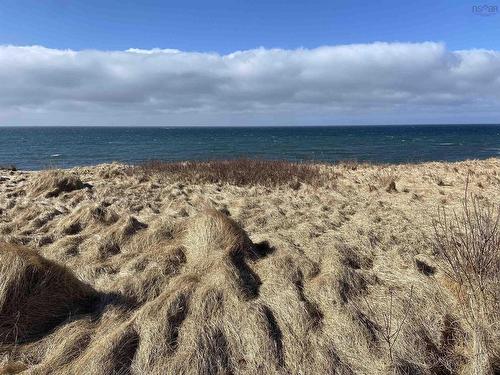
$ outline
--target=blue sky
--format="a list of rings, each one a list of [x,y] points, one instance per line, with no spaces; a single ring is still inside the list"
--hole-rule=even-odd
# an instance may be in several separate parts
[[[468,1],[251,1],[136,1],[2,0],[0,6],[0,125],[288,125],[463,123],[498,123],[500,119],[500,15],[498,2],[479,3]],[[473,7],[485,5],[496,11],[487,16],[473,11]]]
[[[413,42],[432,41],[443,42],[452,50],[473,48],[500,49],[500,16],[482,17],[472,13],[472,6],[484,2],[464,1],[401,1],[318,0],[314,1],[238,0],[128,1],[17,0],[2,0],[0,7],[0,44],[29,45],[35,44],[53,48],[116,50],[131,48],[174,48],[187,51],[214,51],[222,53],[259,47],[293,49],[299,47],[313,48],[324,45],[378,42]],[[496,1],[487,4],[498,5]]]

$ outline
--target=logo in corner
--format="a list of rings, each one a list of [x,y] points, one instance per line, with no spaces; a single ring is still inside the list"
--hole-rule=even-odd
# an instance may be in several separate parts
[[[496,15],[498,12],[498,6],[496,5],[492,5],[484,4],[482,5],[473,5],[472,8],[472,13],[479,16],[489,16]]]

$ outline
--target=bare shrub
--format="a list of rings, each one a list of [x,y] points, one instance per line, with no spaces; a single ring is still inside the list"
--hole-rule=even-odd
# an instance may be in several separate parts
[[[406,301],[403,301],[404,306],[400,314],[396,313],[394,296],[394,292],[391,288],[388,292],[389,306],[382,312],[380,321],[375,321],[374,328],[379,334],[386,347],[389,362],[393,367],[394,363],[394,356],[393,351],[403,328],[406,322],[412,307],[413,291],[413,285],[408,294]],[[366,298],[363,298],[370,314],[370,317],[375,318],[380,315],[375,312]]]
[[[188,183],[227,183],[239,186],[261,185],[271,187],[282,185],[297,186],[301,183],[305,183],[317,186],[326,184],[332,177],[322,170],[320,165],[308,163],[303,163],[275,160],[241,159],[232,160],[192,161],[175,162],[157,161],[150,161],[131,169],[146,174],[161,174],[175,177],[177,180]]]
[[[438,217],[434,224],[434,241],[437,252],[445,261],[443,270],[455,285],[459,304],[462,314],[472,332],[473,360],[473,368],[476,374],[493,372],[492,365],[494,361],[498,362],[498,349],[497,345],[500,315],[500,205],[489,204],[469,193],[466,188],[461,211],[448,215],[444,209],[440,209]]]

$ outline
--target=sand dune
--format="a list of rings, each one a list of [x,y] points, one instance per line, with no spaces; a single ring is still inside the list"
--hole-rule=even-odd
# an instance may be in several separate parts
[[[53,171],[29,172],[0,170],[0,373],[61,374],[484,374],[500,371],[500,330],[494,298],[482,300],[481,315],[467,315],[468,298],[446,271],[448,266],[437,248],[433,225],[440,207],[449,212],[460,212],[467,178],[469,193],[488,206],[500,202],[500,158],[481,161],[388,166],[348,163],[302,170],[290,178],[261,178],[258,173],[270,173],[276,166],[264,167],[249,180],[232,173],[228,182],[205,166],[195,173],[183,169],[135,168],[113,164]],[[490,274],[483,276],[494,296],[500,296],[499,279]],[[499,266],[497,255],[489,266]]]

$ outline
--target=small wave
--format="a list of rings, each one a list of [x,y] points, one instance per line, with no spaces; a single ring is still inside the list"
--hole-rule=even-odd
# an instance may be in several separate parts
[[[54,154],[50,155],[50,157],[59,157],[62,155],[60,154]]]
[[[437,144],[440,145],[445,146],[454,145],[454,143],[450,143],[444,142],[445,143],[441,143]]]

